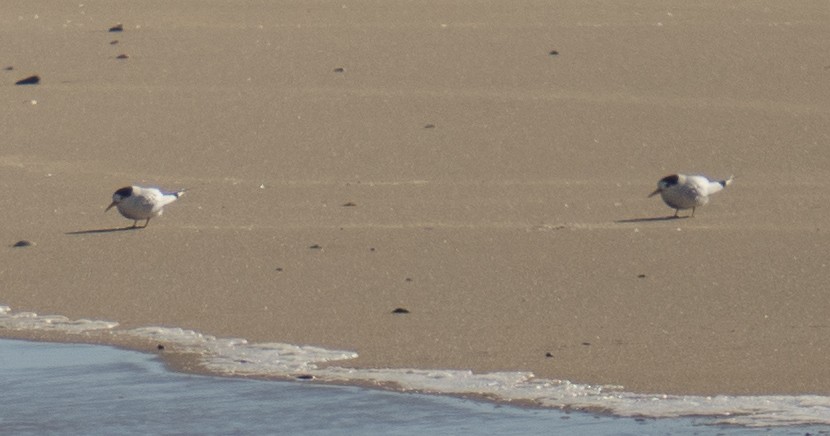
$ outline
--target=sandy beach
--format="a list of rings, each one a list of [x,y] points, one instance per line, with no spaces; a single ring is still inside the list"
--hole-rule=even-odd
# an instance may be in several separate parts
[[[16,1],[0,5],[0,114],[4,131],[0,143],[0,303],[16,310],[120,322],[120,328],[163,326],[191,329],[211,335],[354,350],[361,357],[343,366],[530,371],[540,377],[619,386],[634,392],[692,394],[830,394],[830,256],[830,60],[827,55],[830,13],[826,2],[596,2],[381,0],[336,2],[141,1]],[[661,177],[678,171],[736,180],[689,219],[665,220],[674,212],[657,198],[646,198]],[[103,213],[115,189],[133,184],[190,190],[144,230],[116,230],[133,224],[112,210]],[[38,85],[14,85],[35,73],[42,79]],[[11,247],[22,239],[35,245]],[[107,31],[121,22],[123,32]]]

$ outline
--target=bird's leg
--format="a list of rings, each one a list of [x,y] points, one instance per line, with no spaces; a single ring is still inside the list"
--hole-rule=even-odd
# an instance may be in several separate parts
[[[134,224],[133,224],[132,228],[137,228],[137,226],[138,220],[134,220]]]
[[[674,218],[678,218],[679,209],[675,209],[675,211]]]
[[[151,219],[147,218],[143,227],[141,228],[146,228],[149,223],[149,220]]]
[[[694,217],[695,212],[696,208],[694,206],[693,209],[692,213],[690,217]]]

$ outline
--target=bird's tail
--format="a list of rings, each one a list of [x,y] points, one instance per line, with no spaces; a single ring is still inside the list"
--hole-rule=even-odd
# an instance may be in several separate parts
[[[189,191],[193,189],[194,188],[186,188],[175,191],[169,192],[164,192],[164,195],[168,195],[175,196],[177,199],[184,195],[184,193]]]
[[[712,194],[720,191],[733,182],[734,176],[730,176],[728,179],[722,180],[713,181],[709,183],[708,190],[708,194]]]

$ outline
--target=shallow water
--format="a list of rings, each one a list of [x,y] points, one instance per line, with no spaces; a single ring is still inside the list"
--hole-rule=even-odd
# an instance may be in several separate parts
[[[155,356],[103,346],[0,340],[0,388],[3,404],[0,410],[0,427],[2,434],[110,434],[347,434],[422,435],[573,433],[605,435],[630,434],[757,434],[760,429],[707,425],[707,418],[636,419],[597,415],[581,412],[567,413],[559,410],[522,408],[442,396],[392,392],[355,387],[203,376],[169,372]],[[828,426],[797,426],[763,429],[766,434],[797,434],[830,432]]]
[[[639,394],[625,391],[622,387],[614,386],[575,384],[564,380],[541,379],[528,372],[499,372],[479,374],[461,370],[368,368],[358,369],[339,366],[358,356],[355,352],[279,343],[251,343],[241,338],[218,338],[193,331],[175,328],[145,327],[125,330],[117,328],[118,322],[95,320],[74,320],[58,315],[44,316],[29,312],[14,313],[8,306],[0,306],[0,331],[50,332],[68,338],[96,334],[110,343],[121,343],[125,340],[170,346],[167,350],[198,356],[197,366],[210,373],[221,376],[250,376],[287,379],[312,379],[342,385],[394,385],[409,393],[420,392],[451,395],[455,397],[486,397],[498,400],[499,404],[536,404],[547,407],[540,414],[560,410],[608,410],[608,416],[623,418],[659,418],[658,423],[688,420],[694,425],[721,426],[738,426],[745,428],[830,429],[830,397],[813,395],[778,396],[696,396]],[[402,405],[394,414],[409,408]],[[321,362],[335,362],[321,368]],[[408,395],[382,392],[387,395]]]

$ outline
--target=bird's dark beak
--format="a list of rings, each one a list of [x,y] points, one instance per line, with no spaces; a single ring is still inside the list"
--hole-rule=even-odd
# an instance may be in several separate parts
[[[110,209],[117,204],[114,200],[105,210],[105,213]]]
[[[653,197],[655,195],[656,195],[661,192],[661,189],[659,188],[655,190],[655,191],[648,195],[648,198]]]

